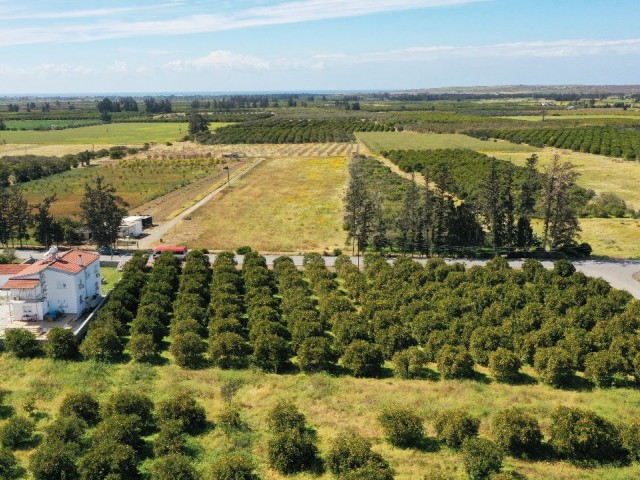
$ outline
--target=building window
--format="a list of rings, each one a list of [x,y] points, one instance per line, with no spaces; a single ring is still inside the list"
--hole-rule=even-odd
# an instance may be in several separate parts
[[[66,282],[60,281],[58,281],[57,284],[57,288],[60,289],[66,289],[67,287]]]
[[[81,294],[79,297],[79,303],[81,303],[82,305],[83,301],[83,297]]]
[[[97,281],[95,284],[95,291],[97,292],[99,287],[99,283]]]

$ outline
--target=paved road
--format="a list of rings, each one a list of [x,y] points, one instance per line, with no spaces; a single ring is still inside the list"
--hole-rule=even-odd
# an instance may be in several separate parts
[[[232,181],[240,178],[260,164],[265,159],[259,159],[243,171],[232,177],[230,183],[226,183],[215,190],[190,207],[185,210],[169,221],[163,222],[159,224],[149,231],[148,235],[138,241],[139,249],[149,249],[155,247],[160,243],[160,239],[170,230],[179,224],[183,220],[193,212],[207,203],[213,198],[228,187]]]
[[[607,281],[615,288],[625,290],[632,294],[635,298],[640,299],[640,281],[634,279],[634,275],[640,273],[640,260],[604,260],[590,259],[573,262],[577,270],[589,276],[602,278]],[[20,258],[42,258],[44,252],[38,251],[23,251],[15,251]],[[484,265],[487,260],[472,260],[446,259],[447,263],[461,262],[467,266]],[[102,256],[101,261],[106,262],[113,261],[128,260],[129,256]],[[292,255],[295,266],[301,267],[303,262],[303,255]],[[328,267],[333,267],[336,257],[329,256],[323,257]],[[280,255],[265,255],[268,265],[272,265],[274,260]],[[522,260],[510,260],[510,265],[515,268],[519,268],[522,264]],[[541,261],[546,268],[553,268],[553,261]],[[362,263],[362,257],[350,257],[354,264]],[[237,263],[242,264],[244,259],[243,255],[236,255]],[[211,261],[215,260],[215,254],[210,255]],[[415,260],[424,263],[426,259],[417,259]]]

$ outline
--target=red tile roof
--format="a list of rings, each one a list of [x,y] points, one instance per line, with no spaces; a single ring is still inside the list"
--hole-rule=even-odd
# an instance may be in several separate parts
[[[14,275],[18,274],[29,266],[24,264],[0,264],[0,275]]]
[[[19,279],[9,279],[0,289],[4,290],[17,289],[33,289],[39,285],[40,281],[36,279],[25,279],[27,280]]]
[[[91,252],[76,250],[70,250],[57,255],[59,256],[56,260],[48,259],[40,260],[20,271],[18,277],[24,277],[37,274],[49,267],[74,274],[82,271],[84,267],[79,264],[81,255],[85,266],[89,265],[100,258],[98,254]]]

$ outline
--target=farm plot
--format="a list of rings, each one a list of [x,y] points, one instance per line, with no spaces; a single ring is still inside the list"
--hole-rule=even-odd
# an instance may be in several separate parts
[[[307,157],[269,158],[236,183],[193,214],[192,218],[163,237],[165,243],[184,244],[192,248],[234,249],[249,244],[263,251],[282,252],[315,251],[330,250],[344,246],[345,236],[342,227],[342,200],[343,190],[348,180],[347,161],[344,157],[318,158]]]
[[[26,199],[33,204],[41,201],[43,195],[57,194],[57,201],[53,203],[51,210],[54,215],[79,215],[79,204],[84,193],[84,185],[99,175],[103,176],[106,182],[114,186],[118,195],[128,202],[132,209],[157,198],[184,187],[200,179],[220,174],[225,161],[218,159],[197,159],[195,160],[123,160],[90,167],[76,169],[56,175],[24,184],[23,191]]]
[[[359,152],[359,145],[355,143],[325,143],[291,144],[280,145],[276,144],[268,144],[246,145],[241,144],[223,145],[206,145],[187,142],[179,142],[170,146],[164,145],[155,145],[149,150],[136,154],[134,158],[159,160],[172,159],[211,157],[218,158],[227,155],[236,155],[241,158],[268,158],[299,157],[321,157],[344,156]]]
[[[13,144],[40,145],[58,145],[91,144],[112,145],[125,144],[129,145],[145,143],[175,141],[187,134],[187,123],[117,123],[115,124],[105,124],[71,129],[47,131],[6,131],[0,132],[0,143]],[[228,124],[222,123],[212,123],[209,128],[213,130]]]
[[[442,134],[407,132],[362,132],[355,135],[370,149],[378,153],[390,150],[422,150],[456,148],[469,149],[485,153],[500,152],[534,152],[540,149],[526,145],[515,145],[506,141],[484,141],[460,134]]]

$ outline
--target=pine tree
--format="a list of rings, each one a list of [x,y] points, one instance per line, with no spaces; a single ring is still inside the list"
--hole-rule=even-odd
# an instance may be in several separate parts
[[[30,212],[30,208],[28,202],[23,196],[22,191],[17,187],[13,187],[9,193],[9,206],[11,214],[9,218],[11,225],[10,233],[12,241],[19,240],[21,248],[23,245],[23,241],[29,239],[29,230],[28,230],[32,223],[32,216]]]
[[[367,190],[364,177],[359,167],[360,158],[356,157],[352,161],[349,167],[350,175],[350,180],[347,191],[345,195],[345,210],[344,221],[347,227],[348,233],[348,237],[353,243],[352,245],[357,248],[358,255],[368,247],[369,238],[373,231],[375,211],[375,204]]]
[[[536,202],[536,195],[540,188],[538,174],[536,168],[538,161],[538,157],[535,153],[527,160],[525,178],[521,187],[520,199],[518,211],[518,215],[516,239],[516,246],[521,247],[529,247],[533,245],[534,241],[533,230],[531,226],[531,217],[535,214]]]
[[[483,211],[486,224],[491,233],[492,245],[495,250],[503,246],[505,237],[505,226],[503,204],[501,200],[502,194],[499,175],[497,167],[497,162],[494,157],[491,162],[490,168],[484,183],[483,200]]]
[[[402,251],[412,253],[416,250],[417,244],[417,239],[420,228],[420,193],[413,174],[412,175],[412,180],[406,192],[403,207],[397,220],[397,226],[400,232],[400,247]]]
[[[434,195],[430,185],[431,178],[429,170],[425,168],[422,173],[425,184],[425,189],[423,198],[422,215],[422,229],[423,233],[422,235],[424,242],[424,250],[427,256],[430,252],[432,244],[433,226],[434,204]]]

